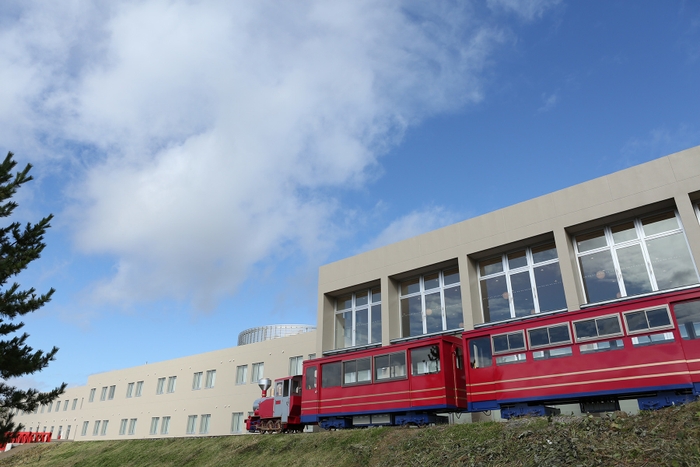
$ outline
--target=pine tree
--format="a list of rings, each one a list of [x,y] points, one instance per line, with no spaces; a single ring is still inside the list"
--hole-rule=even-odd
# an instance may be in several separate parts
[[[43,392],[33,389],[24,390],[11,385],[11,378],[30,375],[43,369],[53,360],[58,349],[55,347],[50,351],[35,350],[27,344],[28,333],[17,333],[25,324],[19,320],[25,314],[36,311],[49,301],[54,291],[53,287],[44,295],[37,295],[35,289],[22,290],[16,282],[8,285],[10,279],[20,273],[34,260],[38,258],[45,246],[43,242],[45,230],[50,227],[50,222],[53,216],[49,215],[36,224],[28,223],[23,229],[18,221],[0,229],[0,444],[4,441],[9,434],[23,429],[22,425],[16,425],[12,419],[16,410],[33,411],[38,405],[45,404],[59,397],[65,389],[65,383],[50,392]],[[33,178],[28,175],[31,168],[29,163],[23,171],[11,174],[16,164],[11,151],[0,165],[0,218],[6,218],[12,215],[18,204],[11,200],[19,187]]]

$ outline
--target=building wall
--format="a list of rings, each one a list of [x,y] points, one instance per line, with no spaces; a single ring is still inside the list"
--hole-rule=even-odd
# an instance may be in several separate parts
[[[700,189],[700,147],[696,147],[640,165],[405,240],[322,266],[319,273],[317,351],[319,355],[339,348],[334,340],[336,301],[342,294],[379,286],[381,291],[382,345],[388,345],[393,340],[402,338],[400,307],[400,288],[402,281],[430,271],[438,271],[447,266],[458,266],[461,287],[462,317],[463,329],[469,329],[484,322],[478,274],[478,262],[488,257],[547,240],[554,240],[559,261],[567,309],[576,310],[586,303],[585,292],[575,253],[574,236],[589,229],[665,209],[676,209],[696,265],[700,255],[700,227],[695,209]]]
[[[253,403],[262,394],[256,381],[252,381],[252,364],[264,362],[264,376],[273,379],[289,375],[290,357],[302,356],[305,361],[315,350],[315,330],[306,333],[155,363],[90,375],[86,385],[67,389],[60,399],[60,410],[56,411],[57,402],[53,402],[51,411],[46,407],[39,408],[36,413],[16,415],[16,421],[23,423],[26,430],[39,431],[52,430],[55,439],[58,435],[60,426],[62,439],[79,440],[152,438],[159,437],[211,436],[232,434],[232,413],[242,413],[242,420],[247,417]],[[237,384],[237,367],[247,365],[247,377],[244,384]],[[205,388],[207,370],[216,370],[216,375],[213,388]],[[186,433],[188,418],[191,414],[197,416],[194,435]],[[207,433],[199,433],[202,415],[211,415]],[[192,389],[195,372],[202,372],[201,389]],[[168,434],[161,434],[163,417],[170,417]],[[149,434],[153,417],[159,417],[157,434]],[[168,381],[169,377],[176,377],[174,392],[168,393]],[[166,378],[162,394],[156,394],[159,378]],[[136,384],[143,380],[142,394],[136,398]],[[128,383],[135,383],[132,397],[127,397]],[[122,419],[127,419],[126,432],[119,435]],[[136,419],[134,433],[129,435],[129,427],[132,419]],[[97,434],[92,434],[97,420],[101,422]],[[115,387],[113,399],[109,399],[111,385]],[[102,388],[107,388],[105,400],[101,400]],[[82,436],[83,424],[88,422],[87,432]],[[102,434],[105,419],[109,423],[106,432]],[[90,403],[90,391],[95,390],[94,400]]]

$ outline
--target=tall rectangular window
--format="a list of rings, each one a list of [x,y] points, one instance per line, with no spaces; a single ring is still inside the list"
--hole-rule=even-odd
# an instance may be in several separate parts
[[[169,431],[170,416],[166,416],[162,418],[161,429],[161,435],[166,435],[170,432]]]
[[[211,415],[209,414],[202,414],[201,416],[199,434],[208,434],[209,430],[210,421]]]
[[[244,427],[243,422],[243,413],[239,412],[237,412],[232,414],[231,433],[238,433],[242,432]]]
[[[302,375],[303,360],[303,356],[296,356],[294,357],[290,357],[289,362],[289,376]]]
[[[101,436],[105,436],[107,433],[107,431],[109,420],[103,420],[102,423]]]
[[[247,365],[240,365],[242,366],[237,366],[236,373],[236,385],[245,384],[247,380],[247,369],[248,369]]]
[[[135,432],[137,421],[136,417],[129,420],[128,434],[130,435],[134,435],[136,433]]]
[[[202,375],[204,374],[201,372],[194,372],[193,377],[192,390],[197,390],[201,389]]]
[[[126,398],[131,398],[133,395],[134,386],[134,382],[131,382],[127,384]]]
[[[691,285],[698,283],[698,275],[678,215],[674,210],[662,213],[633,219],[625,222],[604,227],[575,237],[574,243],[576,250],[580,272],[588,303],[597,303],[621,298]]]
[[[76,398],[74,399],[73,400],[72,406],[71,410],[75,410],[77,406],[78,399]]]
[[[128,419],[124,418],[123,420],[122,418],[120,422],[119,435],[124,435],[126,432],[128,421]]]
[[[216,375],[216,370],[209,370],[206,372],[205,387],[205,388],[209,389],[214,387],[215,383]]]
[[[140,397],[142,394],[143,385],[144,381],[138,381],[136,384],[135,398],[136,397]]]
[[[168,378],[168,382],[167,391],[168,393],[172,393],[175,392],[176,382],[177,378],[176,376],[172,376]]]
[[[193,434],[195,433],[196,425],[197,415],[190,415],[188,417],[186,430],[186,434]]]
[[[566,310],[566,304],[558,257],[554,242],[522,249],[487,259],[479,262],[479,279],[484,322],[493,322],[532,315],[544,312]]]
[[[366,345],[381,342],[382,327],[381,318],[381,291],[379,287],[372,288],[341,296],[336,299],[335,320],[335,348],[343,348]]]
[[[108,387],[106,385],[104,388],[103,386],[101,390],[100,401],[105,401],[106,399]]]
[[[162,378],[158,378],[157,383],[156,394],[159,395],[164,393],[164,389],[165,383],[166,378],[164,377],[160,377]]]
[[[113,400],[114,398],[116,387],[116,385],[113,385],[109,387],[108,400]]]
[[[67,411],[68,408],[69,400],[65,400],[64,402],[63,411]]]
[[[158,425],[160,418],[158,417],[152,417],[151,422],[151,424],[149,434],[154,435],[158,434]]]
[[[81,435],[82,436],[86,436],[88,428],[89,422],[90,421],[84,421],[82,426]],[[44,427],[44,432],[46,431],[46,427]]]
[[[89,402],[93,402],[94,400],[96,389],[97,388],[91,388],[89,396]]]
[[[445,269],[445,270],[424,275],[402,282],[400,290],[400,309],[402,337],[409,337],[463,328],[463,322],[460,280],[458,268]]]
[[[101,422],[100,420],[96,420],[94,423],[93,430],[93,436],[97,436],[99,434],[99,430]]]
[[[254,363],[252,366],[252,372],[251,383],[255,384],[259,383],[257,382],[264,377],[263,372],[264,374],[264,363],[262,362],[257,362],[259,363]]]

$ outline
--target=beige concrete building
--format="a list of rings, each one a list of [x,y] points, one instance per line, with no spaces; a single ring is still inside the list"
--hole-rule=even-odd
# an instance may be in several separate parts
[[[145,365],[90,375],[86,385],[67,389],[60,399],[31,413],[16,415],[16,421],[23,423],[26,431],[51,431],[54,438],[74,440],[134,439],[139,438],[228,435],[245,432],[244,421],[261,392],[256,382],[262,377],[277,378],[301,373],[301,362],[315,355],[315,326],[295,325],[276,325],[255,328],[244,331],[239,335],[239,345],[231,348]]]
[[[238,434],[259,390],[255,382],[260,376],[275,378],[301,372],[302,358],[379,345],[435,334],[456,334],[486,323],[523,319],[672,290],[700,286],[697,262],[700,257],[700,146],[687,150],[321,267],[319,273],[318,304],[318,330],[288,337],[258,341],[277,334],[261,330],[241,333],[238,347],[183,358],[90,376],[87,385],[69,389],[60,401],[31,414],[19,415],[18,420],[34,431],[52,430],[55,436],[78,440]]]
[[[688,287],[697,287],[699,282],[697,262],[700,257],[700,227],[697,204],[700,199],[700,146],[690,149],[408,239],[323,266],[319,272],[317,353],[321,355],[352,348],[381,345],[430,334],[455,333],[486,323],[528,318],[544,313],[578,310],[582,307]]]

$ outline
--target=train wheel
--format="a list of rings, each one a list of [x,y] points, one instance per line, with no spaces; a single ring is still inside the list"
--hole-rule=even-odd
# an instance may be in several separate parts
[[[281,433],[282,431],[282,424],[280,420],[276,420],[273,422],[271,422],[272,427],[271,427],[274,432],[277,433]]]

